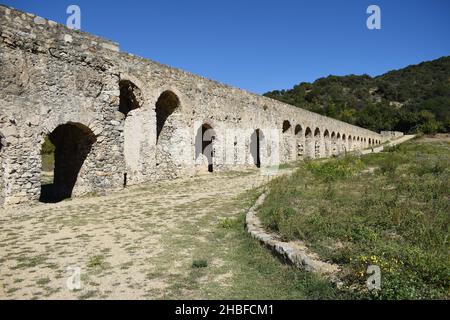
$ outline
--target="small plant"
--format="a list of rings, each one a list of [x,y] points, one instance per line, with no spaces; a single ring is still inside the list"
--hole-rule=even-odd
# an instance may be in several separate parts
[[[101,267],[105,264],[105,260],[104,256],[100,255],[97,255],[90,258],[87,264],[88,268],[97,268]]]
[[[236,220],[234,219],[228,218],[224,218],[226,219],[222,219],[219,223],[219,226],[222,228],[226,229],[230,229],[236,224]]]
[[[42,279],[38,279],[36,283],[39,285],[45,285],[49,283],[50,283],[50,279],[48,278],[40,278]]]
[[[199,259],[201,260],[194,260],[192,264],[192,268],[197,269],[204,268],[208,267],[208,263],[207,260],[203,259]]]

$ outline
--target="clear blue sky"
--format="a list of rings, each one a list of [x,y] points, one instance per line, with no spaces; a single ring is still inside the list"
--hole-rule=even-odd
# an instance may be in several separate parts
[[[82,30],[119,42],[122,50],[257,93],[263,93],[270,90],[288,88],[302,81],[311,81],[327,75],[363,74],[378,75],[391,70],[450,54],[450,0],[286,0],[161,0],[157,1],[131,0],[122,1],[92,0],[0,0],[4,4],[63,23],[67,20],[66,9],[69,4],[78,4],[82,11]],[[366,10],[370,3],[380,5],[382,12],[382,30],[369,31],[366,26],[367,15]]]

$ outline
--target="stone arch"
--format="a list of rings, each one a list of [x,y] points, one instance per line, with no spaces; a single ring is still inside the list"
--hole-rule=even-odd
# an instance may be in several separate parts
[[[311,159],[314,158],[314,140],[312,131],[308,126],[305,130],[305,153],[306,157]]]
[[[294,138],[292,134],[292,126],[289,120],[285,120],[284,122],[283,120],[282,131],[282,140],[281,138],[282,146],[281,161],[282,163],[291,161],[293,158],[293,154],[295,154],[294,144]]]
[[[338,153],[337,137],[336,132],[333,131],[331,135],[331,155],[333,156],[338,154],[339,152]]]
[[[282,132],[285,133],[289,133],[291,129],[291,124],[289,120],[285,120],[284,122],[283,120]]]
[[[161,139],[162,140],[169,141],[173,132],[173,123],[171,123],[171,117],[180,107],[180,100],[178,96],[172,91],[166,89],[159,97],[157,101],[155,110],[156,114],[156,137],[157,145]]]
[[[96,135],[92,132],[90,128],[80,123],[68,122],[58,126],[47,136],[54,146],[54,156],[53,183],[41,186],[40,202],[58,202],[72,197],[74,190],[80,179],[84,181],[83,177],[89,170],[92,164],[85,163],[97,139]],[[81,185],[79,185],[80,193],[85,193]],[[91,169],[95,171],[95,164]]]
[[[368,140],[369,146],[372,146],[372,141],[370,137]]]
[[[348,151],[352,151],[353,149],[352,150],[353,144],[353,140],[351,135],[348,135],[347,142],[347,149]]]
[[[120,95],[119,111],[124,116],[123,127],[123,154],[125,166],[123,169],[124,188],[128,183],[132,184],[138,182],[140,178],[142,165],[141,152],[142,144],[145,140],[145,115],[142,110],[146,99],[142,90],[142,83],[134,77],[128,76],[123,78],[119,81]]]
[[[342,142],[341,140],[342,148],[342,152],[347,152],[348,150],[347,137],[345,133],[343,134],[342,135]]]
[[[340,133],[338,132],[336,136],[337,153],[337,154],[341,154],[339,153],[343,152],[342,143],[342,138]]]
[[[297,159],[302,159],[304,158],[305,148],[305,142],[303,132],[303,127],[299,124],[297,124],[294,131],[296,139],[295,139],[297,154]]]
[[[195,145],[195,151],[197,163],[202,167],[206,167],[208,172],[212,173],[215,169],[214,167],[215,147],[217,136],[216,132],[210,123],[205,122],[198,128],[197,133]]]
[[[321,153],[322,145],[322,139],[321,132],[319,128],[316,128],[314,132],[314,158],[321,158],[322,156],[322,151]]]
[[[264,140],[265,138],[263,133],[261,129],[256,129],[252,134],[250,140],[250,149],[253,160],[254,163],[257,168],[261,168],[262,162],[262,151],[264,144]]]
[[[324,139],[324,149],[325,153],[324,156],[327,157],[331,156],[332,152],[331,147],[331,140],[330,133],[328,129],[325,129],[324,134],[323,141]]]

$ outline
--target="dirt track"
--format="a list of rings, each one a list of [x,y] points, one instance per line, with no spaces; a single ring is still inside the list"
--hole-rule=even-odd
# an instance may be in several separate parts
[[[232,244],[219,237],[216,231],[224,218],[235,217],[246,206],[238,196],[265,181],[256,170],[249,172],[222,173],[137,187],[103,197],[80,198],[52,205],[41,205],[31,208],[0,210],[0,298],[64,299],[94,298],[117,299],[208,298],[208,288],[216,292],[224,292],[232,279],[237,265],[229,259]],[[66,270],[70,267],[80,267],[82,290],[70,291],[66,285],[66,280],[72,274]],[[200,279],[192,276],[192,262],[197,259],[208,259],[208,269]]]

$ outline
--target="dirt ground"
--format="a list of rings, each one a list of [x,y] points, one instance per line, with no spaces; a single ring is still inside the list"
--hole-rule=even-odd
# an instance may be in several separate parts
[[[0,210],[0,299],[138,299],[217,298],[219,292],[226,296],[226,292],[239,268],[239,264],[233,261],[233,241],[227,241],[227,234],[219,230],[226,218],[234,218],[248,207],[241,197],[244,192],[266,182],[268,177],[262,177],[257,170],[246,172],[216,173],[197,177],[134,187],[107,196],[79,198],[56,204],[43,204],[28,208]],[[74,273],[67,269],[76,267],[81,271],[81,289],[72,291],[67,288],[67,281]],[[193,262],[207,260],[208,268],[200,274],[193,271]]]

